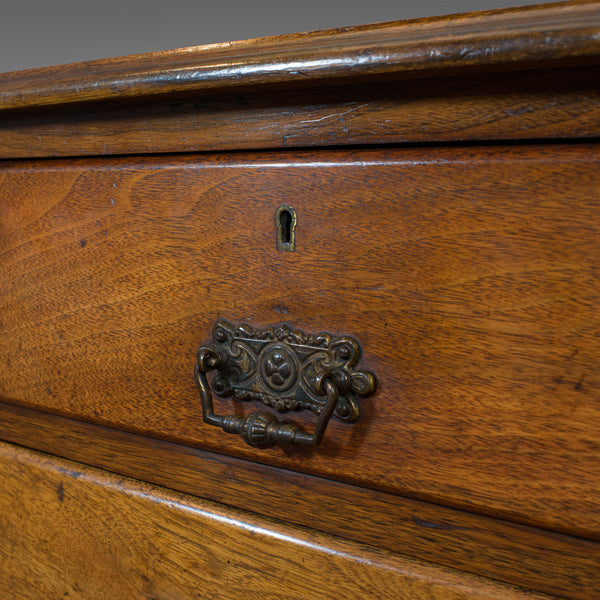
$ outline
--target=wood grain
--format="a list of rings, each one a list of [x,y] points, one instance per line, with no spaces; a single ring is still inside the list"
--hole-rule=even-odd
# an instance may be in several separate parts
[[[599,300],[598,146],[539,146],[531,147],[292,153],[14,163],[4,167],[0,180],[2,221],[0,247],[3,276],[1,282],[0,395],[10,402],[304,472],[590,538],[600,537],[599,461]],[[309,332],[327,331],[357,336],[364,348],[364,366],[378,375],[379,393],[364,403],[364,419],[355,426],[333,421],[319,450],[251,449],[239,439],[203,424],[192,374],[197,347],[208,340],[212,323],[220,317],[261,326],[286,321]],[[297,252],[280,253],[275,250],[274,212],[282,203],[292,203],[298,215]],[[218,401],[219,413],[251,411],[255,407]],[[292,419],[311,427],[311,415],[299,414]]]
[[[593,2],[569,2],[399,22],[209,45],[9,73],[0,76],[2,99],[0,110],[86,101],[100,101],[132,97],[139,98],[173,93],[231,88],[260,84],[299,83],[304,86],[312,81],[405,74],[420,75],[424,72],[473,67],[541,63],[558,59],[597,58],[600,52],[600,4]]]
[[[584,600],[600,596],[598,569],[600,562],[600,544],[439,506],[267,466],[43,413],[0,403],[0,439],[54,454],[258,514],[453,568],[566,598]]]
[[[46,598],[124,599],[137,598],[168,598],[173,600],[199,598],[246,599],[250,598],[333,599],[409,597],[418,600],[500,599],[507,600],[548,597],[421,562],[304,529],[300,529],[114,475],[5,444],[0,444],[0,474],[3,483],[0,498],[0,594],[16,600]]]
[[[457,74],[399,81],[362,82],[356,79],[322,88],[239,90],[229,95],[207,94],[172,95],[165,99],[99,104],[70,105],[66,108],[36,108],[26,111],[0,112],[0,157],[8,158],[172,152],[316,146],[366,145],[524,139],[598,137],[600,117],[600,71],[599,67],[571,68],[509,72],[500,76],[496,73]]]

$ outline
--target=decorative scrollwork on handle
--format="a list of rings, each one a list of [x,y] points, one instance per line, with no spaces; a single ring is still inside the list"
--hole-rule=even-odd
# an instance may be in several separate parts
[[[201,347],[198,352],[195,376],[201,399],[204,422],[220,427],[226,432],[240,434],[249,445],[259,448],[267,448],[277,443],[306,445],[314,447],[320,445],[331,415],[349,422],[356,422],[360,416],[360,406],[356,396],[369,396],[375,392],[376,382],[372,373],[353,369],[360,359],[361,349],[357,341],[349,336],[335,337],[325,333],[312,336],[284,325],[263,329],[255,329],[247,325],[236,326],[224,320],[218,320],[213,327],[213,344]],[[217,415],[214,411],[213,398],[206,374],[215,371],[211,386],[217,395],[245,400],[257,400],[280,411],[309,409],[319,417],[312,435],[293,423],[280,421],[274,414],[264,411],[254,412],[246,417]]]

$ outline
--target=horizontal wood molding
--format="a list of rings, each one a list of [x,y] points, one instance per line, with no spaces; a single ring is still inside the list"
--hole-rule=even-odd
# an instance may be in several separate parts
[[[306,529],[301,529],[181,494],[5,444],[0,444],[0,592],[3,597],[25,599],[80,597],[90,600],[109,600],[136,597],[182,599],[217,597],[231,600],[273,597],[313,600],[409,597],[416,600],[544,600],[547,596],[435,566]]]
[[[22,158],[238,150],[242,149],[438,143],[462,141],[557,139],[597,137],[600,108],[600,1],[571,2],[299,34],[161,52],[0,74],[0,158]]]
[[[86,104],[0,113],[0,158],[12,158],[209,151],[242,149],[455,142],[495,140],[556,139],[597,137],[600,118],[600,66],[547,70],[515,71],[499,76],[495,73],[456,74],[452,76],[379,82],[375,85],[355,80],[315,89],[279,89],[276,93],[258,88],[239,90],[229,95],[207,94],[182,94],[154,100]]]
[[[0,403],[0,439],[166,487],[247,511],[428,561],[567,598],[587,600],[600,594],[597,568],[600,563],[600,544],[572,537],[473,514],[258,464],[23,408]]]
[[[308,81],[392,74],[413,74],[450,68],[538,62],[567,58],[597,57],[600,50],[600,9],[597,2],[567,2],[522,8],[389,23],[196,47],[16,72],[0,75],[1,110],[85,101],[99,101],[204,90],[212,90],[260,84],[299,83],[305,86]]]

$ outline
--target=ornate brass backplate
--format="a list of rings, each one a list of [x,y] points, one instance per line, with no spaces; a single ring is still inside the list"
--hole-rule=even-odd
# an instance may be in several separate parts
[[[358,341],[349,336],[336,337],[326,333],[309,335],[284,324],[257,330],[246,324],[237,326],[224,320],[218,320],[213,327],[213,343],[200,348],[196,368],[196,379],[201,396],[205,422],[222,427],[225,431],[240,433],[249,444],[258,447],[268,447],[277,442],[299,443],[315,446],[319,444],[331,415],[348,422],[356,422],[360,416],[360,407],[357,396],[369,396],[375,392],[375,378],[370,372],[354,370],[361,357],[361,349]],[[309,434],[294,424],[279,421],[271,412],[253,413],[247,417],[219,416],[214,413],[212,397],[205,373],[213,369],[217,371],[212,381],[212,389],[216,395],[261,402],[280,412],[308,409],[318,416],[315,433]]]

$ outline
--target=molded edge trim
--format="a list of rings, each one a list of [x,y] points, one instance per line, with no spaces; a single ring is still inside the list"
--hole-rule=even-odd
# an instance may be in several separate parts
[[[104,101],[174,93],[224,90],[251,85],[301,84],[352,77],[395,76],[424,76],[424,72],[437,73],[444,69],[490,66],[504,64],[519,68],[554,60],[600,58],[600,1],[588,0],[583,2],[569,2],[394,22],[193,47],[0,74],[0,110],[4,110],[87,101]]]

